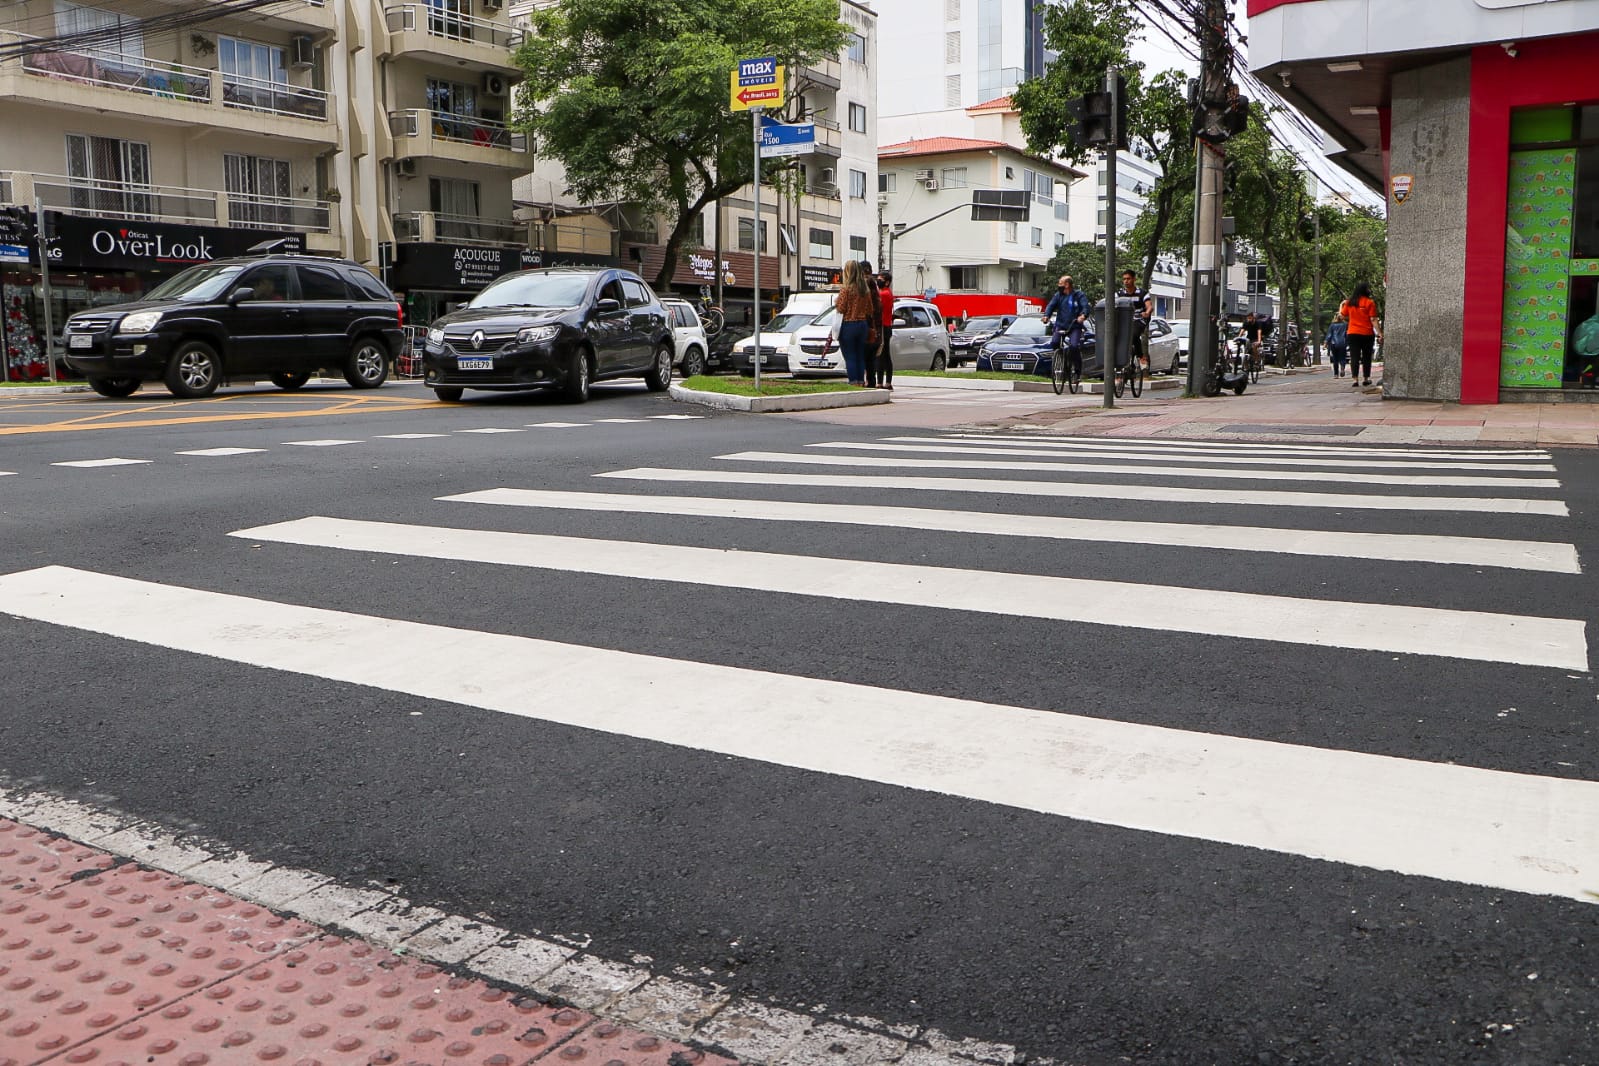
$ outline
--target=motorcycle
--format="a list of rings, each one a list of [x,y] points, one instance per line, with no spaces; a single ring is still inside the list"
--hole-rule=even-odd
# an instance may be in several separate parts
[[[1211,397],[1219,396],[1224,389],[1229,389],[1237,396],[1243,395],[1249,383],[1247,343],[1241,333],[1228,345],[1232,350],[1230,354],[1225,347],[1219,350],[1202,385],[1201,391],[1204,396]]]

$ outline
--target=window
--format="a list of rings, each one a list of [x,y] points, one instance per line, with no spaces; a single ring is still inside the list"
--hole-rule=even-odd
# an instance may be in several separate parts
[[[850,236],[849,241],[849,258],[861,262],[867,258],[867,238],[863,236]]]
[[[1053,235],[1053,247],[1057,249],[1061,248],[1067,242],[1064,234],[1056,231]]]
[[[834,259],[834,235],[832,231],[813,227],[809,229],[808,240],[808,254],[812,259],[829,260]]]
[[[851,102],[848,107],[848,115],[849,129],[854,132],[867,133],[867,110],[865,106],[860,104]]]
[[[604,284],[597,294],[596,299],[609,299],[615,301],[619,309],[625,306],[625,297],[619,280],[614,278]]]
[[[952,74],[945,77],[944,100],[945,106],[949,108],[959,107],[961,102],[961,74]]]
[[[867,62],[866,51],[866,37],[858,32],[850,32],[846,37],[845,52],[846,58],[851,61],[863,64]]]
[[[1266,264],[1249,264],[1246,268],[1247,273],[1246,292],[1252,295],[1263,295],[1267,292],[1268,274]]]
[[[1004,240],[1009,243],[1016,243],[1019,238],[1019,223],[1015,221],[1005,221]]]
[[[1064,199],[1054,204],[1054,216],[1057,220],[1064,221],[1069,221],[1069,203]]]
[[[865,199],[867,191],[867,175],[864,171],[850,170],[849,175],[849,194],[851,199]]]
[[[464,20],[471,15],[471,0],[427,0],[429,11],[428,31],[432,34],[459,40],[472,40],[472,25]]]
[[[754,220],[749,218],[741,218],[738,222],[738,249],[745,251],[755,251],[755,227]],[[764,220],[759,223],[759,236],[760,252],[765,253],[768,249],[768,231],[767,224]]]
[[[426,97],[429,110],[434,113],[434,134],[458,141],[472,141],[477,130],[482,128],[470,120],[477,116],[476,86],[428,77],[426,84]]]
[[[958,21],[961,17],[961,0],[945,0],[945,15],[946,21]]]
[[[948,167],[942,169],[940,173],[940,184],[944,187],[956,187],[963,188],[968,185],[967,176],[968,172],[966,167]]]
[[[288,79],[284,48],[227,37],[218,36],[219,65],[223,75],[225,99],[234,104],[264,109],[280,110],[287,106],[282,87],[288,86]]]
[[[630,307],[644,306],[650,303],[650,296],[641,281],[631,278],[622,278],[621,282],[625,301],[625,306]]]
[[[1022,186],[1023,190],[1030,194],[1034,193],[1036,187],[1038,175],[1030,169],[1024,168],[1022,172]]]
[[[1022,271],[1015,269],[1007,270],[1007,292],[1014,293],[1020,292],[1022,287]]]
[[[1044,173],[1038,173],[1035,194],[1036,201],[1041,204],[1048,205],[1053,203],[1054,178]]]
[[[92,39],[98,47],[82,49],[101,62],[122,69],[139,66],[144,56],[144,43],[137,18],[98,8],[60,0],[56,0],[54,23],[58,35],[94,34]]]
[[[960,290],[974,290],[979,288],[979,268],[975,266],[952,266],[947,268],[949,273],[949,288]]]
[[[798,240],[797,226],[780,222],[777,230],[780,242],[780,254],[798,255]]]
[[[889,193],[893,193],[897,191],[897,172],[881,172],[879,175],[879,192]]]
[[[478,182],[434,177],[429,179],[430,209],[437,214],[463,220],[476,220],[479,216],[479,186]]]
[[[124,218],[148,218],[153,206],[148,190],[150,181],[149,148],[147,144],[103,137],[67,134],[68,175],[72,180],[72,207]]]
[[[1041,228],[1037,227],[1031,227],[1031,246],[1037,248],[1041,248],[1043,243],[1043,232]]]
[[[352,297],[343,279],[331,268],[312,265],[301,264],[297,266],[302,299],[310,301],[349,301]]]
[[[958,30],[945,32],[945,64],[957,65],[961,62],[961,34]]]
[[[236,288],[250,287],[254,290],[251,301],[286,301],[295,297],[294,281],[291,275],[292,267],[286,263],[274,263],[263,265],[243,275]]]
[[[292,206],[287,202],[292,193],[291,167],[287,160],[232,154],[224,154],[225,187],[229,197],[229,220],[234,224],[249,227],[265,225],[291,225]]]
[[[1008,165],[1004,167],[1004,176],[1006,180],[1014,180],[1015,176],[1015,171],[1014,167]]]
[[[349,267],[346,279],[368,298],[376,301],[393,302],[393,296],[381,282],[367,270],[361,267]]]

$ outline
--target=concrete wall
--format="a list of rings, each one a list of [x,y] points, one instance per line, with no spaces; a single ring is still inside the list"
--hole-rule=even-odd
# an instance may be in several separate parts
[[[1459,400],[1462,355],[1470,113],[1470,58],[1462,58],[1395,75],[1392,84],[1391,173],[1414,175],[1413,190],[1404,204],[1388,203],[1388,271],[1387,306],[1382,308],[1385,331],[1384,394],[1398,398]],[[1497,289],[1478,298],[1501,299]]]

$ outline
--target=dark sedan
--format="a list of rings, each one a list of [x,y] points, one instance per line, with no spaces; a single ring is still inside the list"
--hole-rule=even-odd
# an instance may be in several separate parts
[[[648,285],[634,273],[615,269],[552,268],[507,274],[487,286],[462,309],[435,321],[429,330],[423,355],[425,382],[443,402],[459,401],[465,389],[506,390],[560,389],[573,402],[586,401],[592,381],[625,376],[642,376],[651,391],[664,391],[671,382],[674,359],[669,315]]]
[[[1022,372],[1047,378],[1051,376],[1054,351],[1053,330],[1046,325],[1041,316],[1025,316],[1016,320],[1002,333],[991,340],[977,356],[977,371]],[[1101,377],[1103,372],[1093,330],[1085,326],[1081,348],[1081,377]]]
[[[958,366],[975,359],[983,347],[1016,319],[1015,315],[975,316],[950,335],[950,346],[949,365]]]

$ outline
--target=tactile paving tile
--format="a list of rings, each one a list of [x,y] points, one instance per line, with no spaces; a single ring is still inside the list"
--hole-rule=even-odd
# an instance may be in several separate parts
[[[6,891],[28,881],[43,884],[56,884],[69,882],[89,869],[105,870],[116,863],[111,855],[0,817],[0,899]]]

